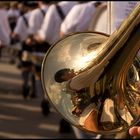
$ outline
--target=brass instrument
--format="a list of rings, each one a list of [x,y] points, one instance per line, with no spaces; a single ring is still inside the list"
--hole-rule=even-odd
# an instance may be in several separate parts
[[[123,21],[119,28],[110,36],[106,34],[98,32],[89,32],[75,33],[67,36],[55,43],[51,47],[45,55],[42,65],[41,77],[44,90],[45,93],[44,96],[47,96],[50,102],[59,113],[68,121],[73,125],[85,131],[97,134],[112,134],[126,130],[140,121],[140,116],[140,62],[139,58],[140,38],[140,4],[138,3],[137,5],[127,18]],[[80,79],[83,83],[72,83],[73,81],[77,81],[76,78],[72,78],[63,82],[59,83],[55,81],[55,75],[59,70],[66,69],[73,69],[76,73],[76,77],[83,75],[84,79]],[[88,75],[92,69],[92,75],[90,76]],[[74,88],[70,87],[73,86]]]

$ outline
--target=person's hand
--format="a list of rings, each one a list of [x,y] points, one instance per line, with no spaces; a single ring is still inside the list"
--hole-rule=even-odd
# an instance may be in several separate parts
[[[25,41],[27,45],[31,46],[32,44],[32,39],[31,38],[27,38],[26,41]]]
[[[140,136],[140,126],[134,126],[129,129],[129,134],[132,136]]]

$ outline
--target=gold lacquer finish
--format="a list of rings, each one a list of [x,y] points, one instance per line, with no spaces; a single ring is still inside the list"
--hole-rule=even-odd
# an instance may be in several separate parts
[[[68,121],[72,124],[81,129],[85,131],[97,134],[112,134],[123,131],[138,123],[140,116],[140,56],[139,52],[140,44],[140,13],[140,4],[138,4],[128,17],[124,20],[120,27],[110,36],[99,32],[89,32],[75,33],[67,36],[55,43],[49,50],[46,54],[43,61],[42,66],[42,70],[41,75],[42,83],[45,93],[49,100],[57,111]]]

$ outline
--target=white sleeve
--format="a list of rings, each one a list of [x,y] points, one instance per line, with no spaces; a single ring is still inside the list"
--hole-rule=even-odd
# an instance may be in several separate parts
[[[28,29],[26,25],[22,16],[18,19],[18,20],[15,28],[13,32],[13,33],[18,35],[20,40],[20,41],[24,41],[26,39],[29,34],[28,33]]]
[[[2,44],[7,46],[10,45],[10,38],[8,34],[4,29],[4,27],[3,29],[0,25],[0,40]]]
[[[76,20],[78,16],[78,15],[80,12],[80,10],[77,5],[73,7],[68,14],[65,19],[62,23],[60,29],[60,31],[64,33],[65,34],[67,34],[75,32],[75,27],[77,24],[77,20]]]
[[[15,33],[19,35],[22,33],[22,26],[23,22],[22,17],[19,17],[17,21],[16,28],[15,26],[14,33]]]
[[[6,10],[4,13],[3,13],[5,18],[1,20],[4,20],[2,21],[4,25],[3,26],[6,30],[6,32],[10,35],[11,34],[11,30],[10,25],[8,19],[8,14]]]
[[[44,40],[45,40],[50,43],[51,43],[51,41],[55,33],[54,34],[56,21],[55,16],[55,11],[54,13],[55,8],[54,10],[55,6],[53,5],[51,5],[48,9],[47,14],[46,14],[40,29],[38,32],[39,36]]]

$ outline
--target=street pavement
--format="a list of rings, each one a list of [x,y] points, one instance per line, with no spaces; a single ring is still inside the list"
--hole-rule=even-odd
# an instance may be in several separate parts
[[[26,100],[22,98],[21,89],[22,82],[21,75],[21,71],[17,67],[15,64],[11,64],[10,65],[9,60],[4,59],[6,60],[1,59],[0,62],[0,139],[3,138],[13,139],[14,138],[22,138],[20,139],[27,138],[39,139],[37,138],[45,139],[51,139],[62,138],[60,139],[67,138],[65,139],[69,138],[71,139],[76,138],[75,133],[72,131],[68,133],[59,133],[59,123],[62,117],[57,113],[53,107],[51,107],[51,112],[47,117],[42,114],[40,105],[41,103],[41,99],[37,98],[31,98]]]

